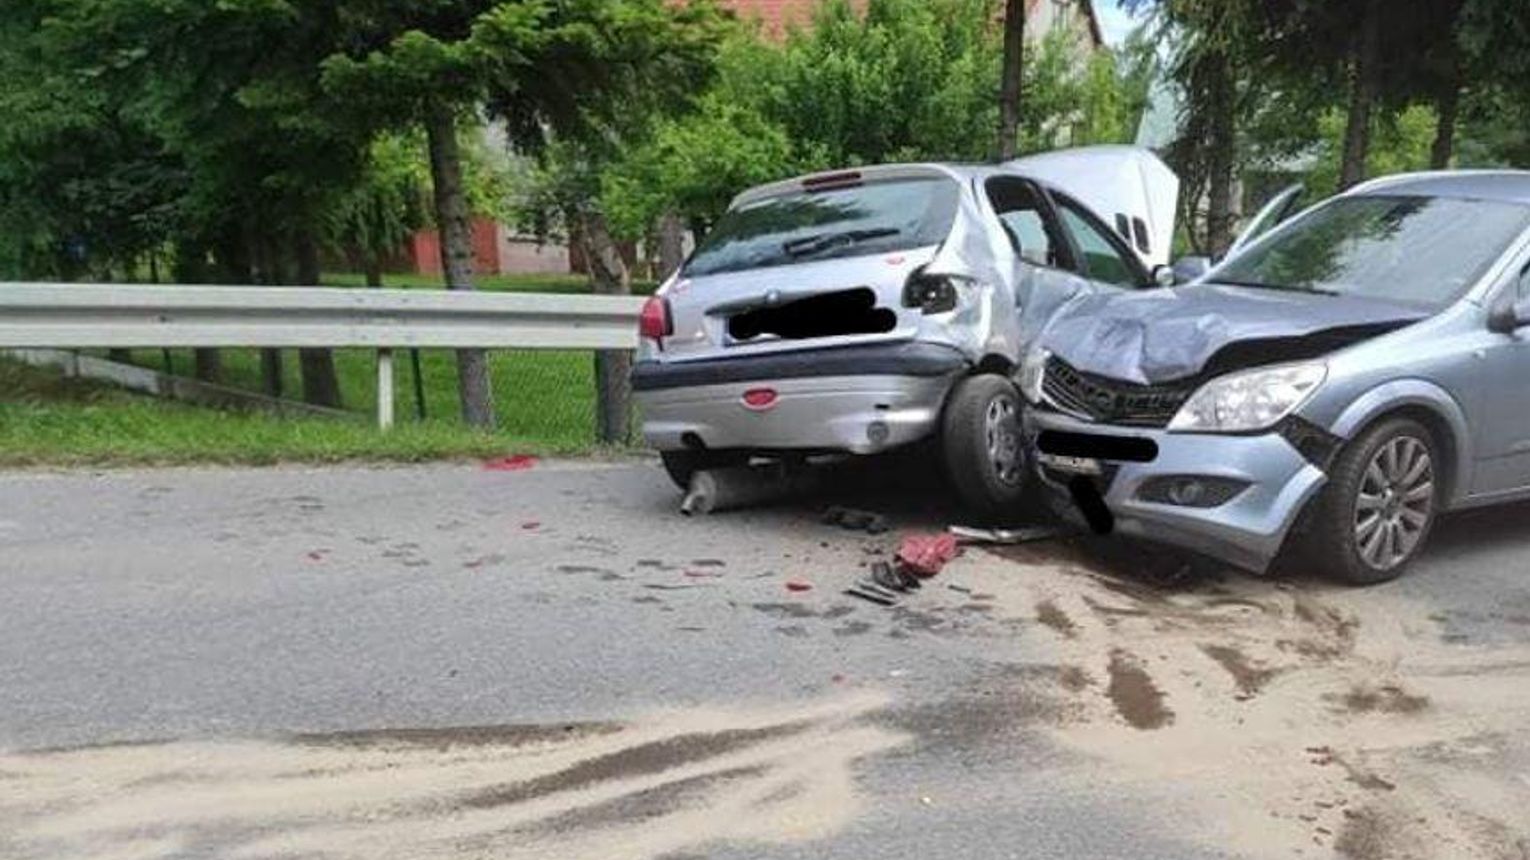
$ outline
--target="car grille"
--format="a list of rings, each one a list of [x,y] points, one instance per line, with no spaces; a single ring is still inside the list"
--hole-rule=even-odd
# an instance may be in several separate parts
[[[1054,356],[1048,360],[1043,385],[1043,392],[1047,400],[1060,410],[1097,422],[1128,426],[1165,428],[1194,390],[1194,385],[1142,385],[1114,380],[1081,372]]]

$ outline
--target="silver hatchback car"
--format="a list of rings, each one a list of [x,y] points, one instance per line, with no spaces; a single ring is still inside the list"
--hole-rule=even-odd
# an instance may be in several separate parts
[[[1094,526],[1190,548],[1259,572],[1286,547],[1300,545],[1317,565],[1344,581],[1363,584],[1391,579],[1417,556],[1440,512],[1530,497],[1530,172],[1438,172],[1377,179],[1309,209],[1247,246],[1191,285],[1132,294],[1084,296],[1056,314],[1023,363],[1021,387],[1030,404],[1025,425],[1042,483],[1065,512]]]
[[[1012,378],[1026,347],[1052,312],[1079,295],[1100,291],[1115,293],[1154,285],[1154,266],[1165,276],[1179,181],[1150,151],[1126,147],[1091,147],[1050,153],[1000,165],[890,164],[812,175],[755,188],[740,195],[677,274],[660,288],[643,312],[641,345],[632,376],[647,442],[660,451],[670,475],[683,487],[696,469],[759,457],[804,458],[820,454],[875,454],[935,436],[953,485],[975,513],[998,516],[1010,510],[1026,489],[1027,469],[1020,438],[1020,399]]]

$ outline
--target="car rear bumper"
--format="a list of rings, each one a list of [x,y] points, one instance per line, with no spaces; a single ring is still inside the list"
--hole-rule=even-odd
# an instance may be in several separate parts
[[[1128,535],[1190,549],[1257,572],[1263,572],[1279,552],[1300,511],[1327,481],[1323,469],[1303,457],[1279,432],[1245,436],[1170,433],[1166,431],[1096,425],[1053,412],[1029,410],[1025,423],[1027,441],[1037,459],[1039,479],[1057,510],[1071,519],[1084,519],[1074,500],[1073,473],[1043,464],[1038,456],[1062,438],[1078,442],[1084,450],[1100,441],[1113,448],[1129,441],[1135,461],[1100,458],[1104,474],[1090,479],[1101,496],[1115,530]],[[1153,491],[1179,478],[1223,479],[1230,486],[1245,485],[1226,501],[1206,508],[1175,504]],[[1042,436],[1050,431],[1074,436]]]
[[[643,363],[636,366],[631,377],[643,418],[643,434],[648,444],[661,450],[696,448],[765,451],[801,450],[876,453],[920,440],[935,430],[949,388],[969,364],[955,349],[935,344],[909,343],[815,350],[695,362]],[[768,388],[776,393],[775,403],[763,410],[744,404],[744,392]]]

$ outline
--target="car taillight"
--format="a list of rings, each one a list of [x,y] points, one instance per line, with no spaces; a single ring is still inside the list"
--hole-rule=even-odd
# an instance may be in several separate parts
[[[640,336],[644,338],[657,341],[672,334],[673,328],[667,300],[657,295],[649,298],[643,307],[640,314]]]
[[[958,301],[958,291],[951,278],[927,274],[921,269],[912,274],[906,284],[903,296],[904,307],[918,308],[925,314],[934,314],[952,311],[956,308]]]
[[[746,391],[742,397],[742,401],[746,408],[755,411],[763,411],[769,409],[775,405],[778,399],[778,393],[774,389],[766,388],[759,388]]]

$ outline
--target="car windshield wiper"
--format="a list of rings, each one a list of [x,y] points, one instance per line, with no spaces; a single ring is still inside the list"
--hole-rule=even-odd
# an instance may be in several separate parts
[[[816,234],[784,242],[782,247],[787,254],[794,257],[816,254],[834,247],[898,235],[901,231],[895,228],[873,228]]]
[[[1338,291],[1319,287],[1264,283],[1265,282],[1235,280],[1223,278],[1217,278],[1214,282],[1218,284],[1255,289],[1272,290],[1276,291],[1309,293],[1321,295],[1336,296],[1340,294]]]

